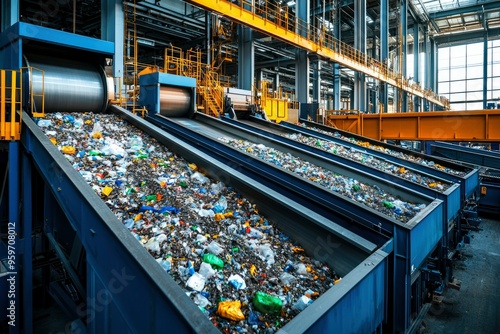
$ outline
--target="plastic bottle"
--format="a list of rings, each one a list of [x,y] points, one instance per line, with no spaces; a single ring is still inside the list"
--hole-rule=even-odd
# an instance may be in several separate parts
[[[222,269],[224,265],[224,263],[222,259],[213,254],[205,254],[203,257],[203,262],[209,263],[211,265],[217,269]]]
[[[252,301],[253,304],[257,310],[263,313],[270,314],[274,314],[276,315],[280,313],[282,308],[282,303],[281,299],[275,296],[270,295],[260,291],[257,291]]]

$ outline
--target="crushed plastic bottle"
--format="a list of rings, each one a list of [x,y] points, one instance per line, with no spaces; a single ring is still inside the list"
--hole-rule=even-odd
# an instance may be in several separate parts
[[[252,301],[253,304],[257,310],[263,313],[270,314],[280,314],[283,304],[280,298],[275,296],[270,295],[260,291],[257,291]]]

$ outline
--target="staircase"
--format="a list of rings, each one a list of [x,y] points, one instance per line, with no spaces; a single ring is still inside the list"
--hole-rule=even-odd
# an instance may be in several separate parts
[[[205,85],[199,87],[198,92],[204,102],[205,113],[218,118],[220,114],[223,110],[223,94],[224,96],[223,87],[219,84],[218,74],[214,72],[209,70],[203,71],[204,77],[201,81],[205,83]]]

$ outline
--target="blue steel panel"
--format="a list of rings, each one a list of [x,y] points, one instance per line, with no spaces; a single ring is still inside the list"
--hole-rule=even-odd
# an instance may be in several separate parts
[[[410,235],[410,263],[412,272],[420,267],[420,266],[427,257],[436,246],[443,235],[443,228],[442,202],[437,200],[423,211],[427,211],[425,217],[411,228]]]
[[[31,162],[26,154],[22,154],[22,173],[22,217],[23,229],[22,233],[24,249],[22,256],[23,276],[23,291],[22,295],[23,299],[23,329],[25,333],[32,333],[33,321],[33,277],[32,273],[33,269],[32,250],[32,190],[32,175]]]
[[[51,44],[70,47],[82,50],[90,51],[94,53],[99,53],[112,56],[114,53],[114,43],[93,38],[85,36],[48,28],[23,22],[19,22],[14,27],[14,31],[22,38],[41,42]]]
[[[388,267],[388,254],[380,250],[369,257],[352,271],[339,283],[314,302],[315,307],[306,308],[301,314],[308,322],[292,320],[282,329],[286,332],[305,333],[373,333],[381,325],[385,318],[387,304],[386,297],[386,286]],[[325,310],[323,314],[318,314],[318,310]],[[343,284],[344,280],[352,284]]]
[[[86,251],[88,270],[94,271],[102,285],[88,283],[87,300],[91,303],[84,309],[77,310],[81,315],[96,316],[96,320],[101,320],[102,312],[107,309],[116,309],[116,313],[121,313],[130,327],[126,331],[140,333],[147,332],[152,333],[156,331],[164,332],[165,324],[179,333],[199,332],[218,333],[215,327],[204,317],[192,316],[201,312],[177,284],[123,226],[100,198],[93,191],[28,116],[24,114],[23,121],[26,126],[22,134],[22,141],[58,202],[79,237]],[[93,330],[88,333],[107,333],[108,322],[95,322],[90,326]],[[138,310],[148,310],[142,313],[138,317]]]
[[[481,186],[487,186],[487,192],[485,196],[480,199],[479,204],[479,211],[492,213],[498,215],[500,214],[500,184],[492,182],[489,180],[481,182]]]
[[[451,220],[457,217],[460,210],[461,206],[460,187],[458,185],[450,191],[449,190],[446,200],[446,209],[447,213],[446,218],[446,222]]]

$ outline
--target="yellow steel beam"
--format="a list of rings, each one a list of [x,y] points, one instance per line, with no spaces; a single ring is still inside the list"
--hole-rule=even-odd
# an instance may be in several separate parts
[[[418,96],[444,108],[449,109],[449,102],[444,98],[438,96],[428,89],[424,89],[415,83],[411,83],[399,74],[389,69],[387,65],[365,54],[319,29],[295,20],[283,19],[279,9],[274,9],[274,16],[282,18],[274,21],[266,19],[268,15],[264,15],[253,5],[254,1],[239,1],[240,5],[227,0],[183,0],[186,2],[204,9],[224,16],[234,21],[266,34],[275,38],[317,54],[325,58],[335,61],[344,66],[372,77],[401,89],[414,96]],[[303,30],[303,34],[296,33],[294,29]],[[273,14],[273,9],[269,7],[271,12]]]
[[[500,110],[476,110],[474,111],[458,111],[398,113],[380,114],[338,115],[327,116],[327,122],[337,128],[379,140],[430,140],[484,142],[500,142]]]

